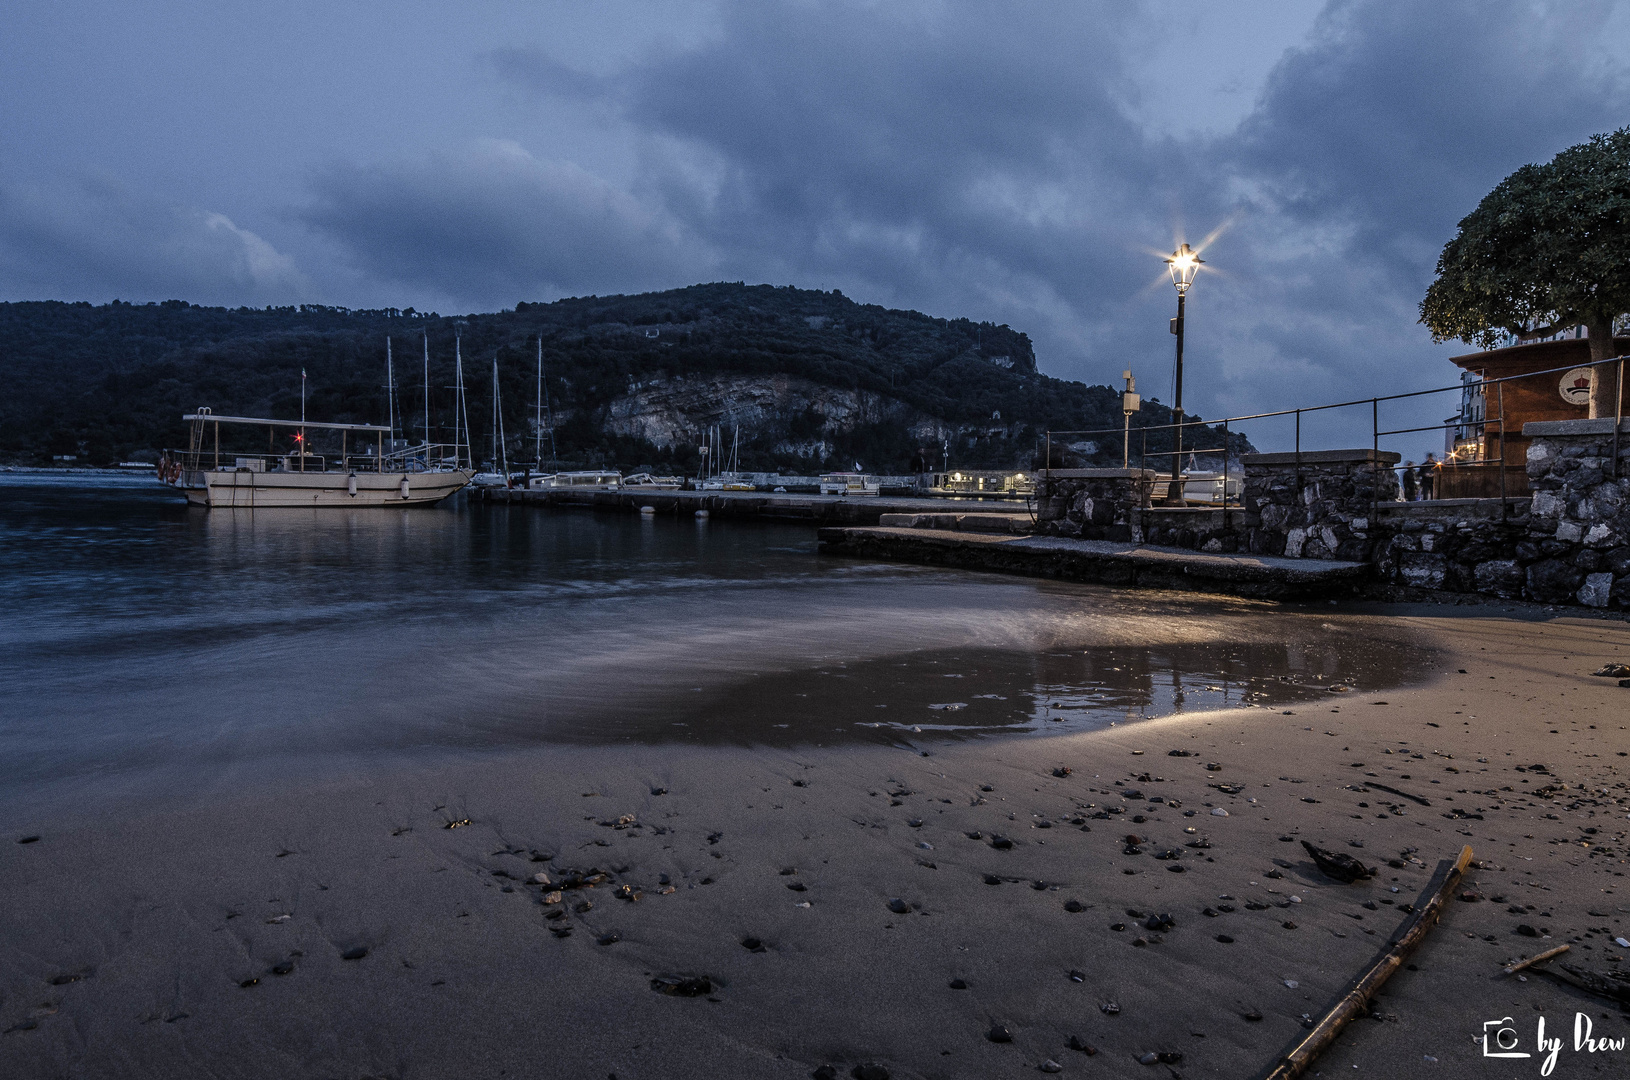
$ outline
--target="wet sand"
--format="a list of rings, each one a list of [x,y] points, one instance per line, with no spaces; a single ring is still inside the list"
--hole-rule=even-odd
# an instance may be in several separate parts
[[[665,744],[521,746],[277,788],[196,791],[120,809],[8,810],[0,855],[0,1075],[100,1077],[802,1077],[876,1061],[896,1078],[1031,1076],[1050,1059],[1068,1075],[1238,1077],[1262,1072],[1386,942],[1440,860],[1471,843],[1481,864],[1415,960],[1385,987],[1375,1020],[1354,1024],[1317,1067],[1323,1075],[1528,1077],[1538,1064],[1484,1060],[1476,1042],[1484,1021],[1512,1015],[1525,1041],[1542,1013],[1566,1037],[1580,1009],[1610,1038],[1630,1033],[1616,1008],[1538,975],[1521,982],[1498,975],[1499,962],[1570,940],[1583,967],[1629,968],[1630,892],[1624,835],[1630,824],[1630,690],[1589,674],[1608,661],[1630,663],[1630,626],[1533,610],[1373,608],[1438,645],[1438,673],[1419,686],[1169,717],[1065,734],[817,747]],[[1372,881],[1343,886],[1314,868],[1299,840],[1346,852],[1381,869]],[[1569,1044],[1553,1076],[1630,1069],[1630,1055],[1574,1054]]]

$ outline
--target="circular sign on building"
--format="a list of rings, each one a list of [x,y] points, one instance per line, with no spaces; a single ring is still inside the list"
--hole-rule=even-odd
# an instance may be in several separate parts
[[[1589,404],[1592,375],[1591,369],[1582,367],[1570,370],[1563,375],[1559,383],[1559,393],[1563,400],[1572,405],[1585,406]]]

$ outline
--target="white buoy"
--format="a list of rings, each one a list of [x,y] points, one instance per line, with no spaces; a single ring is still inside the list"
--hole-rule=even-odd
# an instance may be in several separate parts
[[[700,509],[695,512],[695,517],[698,519],[706,519],[710,516],[708,510],[704,509]]]
[[[642,515],[653,515],[657,512],[654,506],[647,505],[640,507],[639,513]]]

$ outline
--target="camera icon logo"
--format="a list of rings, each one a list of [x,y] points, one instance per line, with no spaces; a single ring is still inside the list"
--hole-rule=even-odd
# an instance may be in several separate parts
[[[1483,1056],[1495,1058],[1527,1058],[1532,1055],[1527,1052],[1522,1052],[1515,1049],[1519,1043],[1519,1037],[1513,1026],[1513,1020],[1510,1016],[1501,1019],[1484,1022],[1483,1049]]]

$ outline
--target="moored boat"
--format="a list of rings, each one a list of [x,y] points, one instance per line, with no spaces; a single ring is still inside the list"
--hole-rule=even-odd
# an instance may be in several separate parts
[[[202,408],[182,418],[192,424],[188,450],[164,450],[157,469],[160,480],[184,493],[193,506],[241,508],[425,505],[438,502],[467,485],[474,470],[461,466],[454,447],[437,444],[386,448],[390,428],[379,425],[322,423],[213,415],[209,409]],[[298,430],[296,452],[260,454],[221,449],[220,429],[223,424],[261,427]],[[307,429],[341,433],[341,452],[333,458],[308,451]],[[362,453],[349,452],[352,435],[363,437]]]

